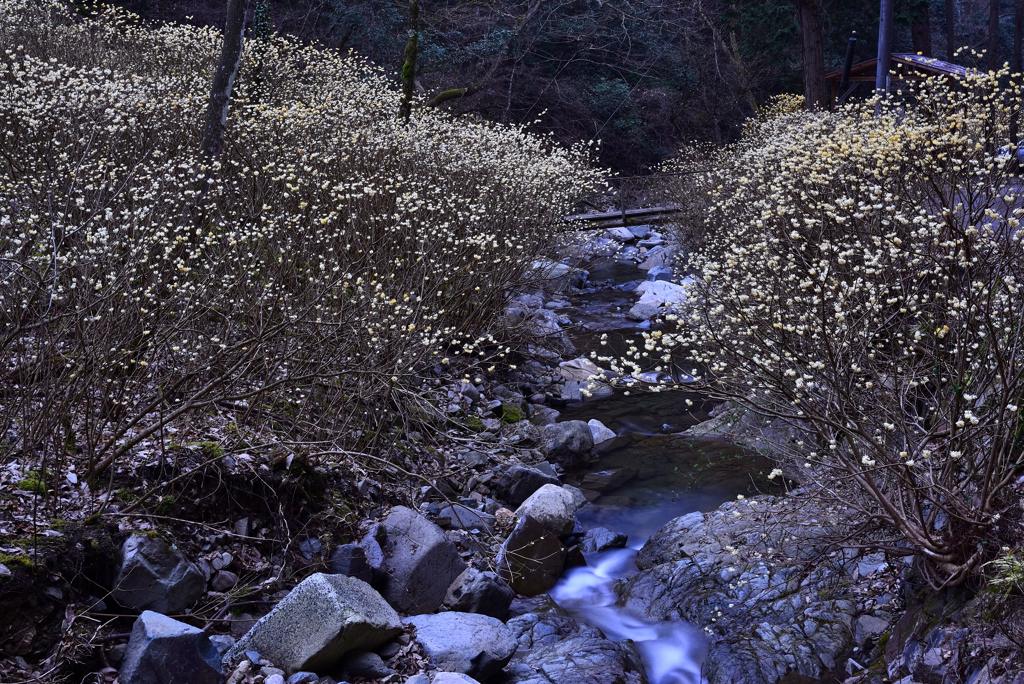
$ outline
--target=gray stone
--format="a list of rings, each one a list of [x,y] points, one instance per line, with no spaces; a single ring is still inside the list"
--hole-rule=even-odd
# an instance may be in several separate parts
[[[126,540],[121,548],[121,566],[110,596],[123,606],[137,610],[150,610],[160,613],[180,613],[193,605],[206,591],[206,579],[202,572],[180,554],[172,550],[161,540],[137,533]]]
[[[527,596],[534,596],[548,590],[554,584],[564,567],[567,551],[555,534],[551,533],[540,522],[527,515],[519,519],[515,527],[501,547],[495,561],[500,577],[518,593]]]
[[[403,622],[416,626],[416,638],[434,667],[440,670],[463,673],[480,680],[486,680],[500,671],[516,651],[517,644],[511,633],[500,620],[484,615],[454,612],[432,615],[420,615],[407,618]]]
[[[501,620],[507,616],[509,606],[514,598],[515,592],[499,577],[491,571],[481,571],[475,568],[468,568],[453,583],[448,591],[444,605],[452,611],[487,615]]]
[[[450,519],[449,527],[456,529],[477,530],[489,533],[493,532],[495,520],[494,516],[481,510],[476,510],[460,504],[444,507],[439,513],[437,517]]]
[[[335,548],[330,557],[328,567],[330,574],[340,574],[356,578],[368,583],[372,582],[372,571],[367,560],[365,549],[357,544],[344,544]]]
[[[347,679],[361,678],[368,679],[378,679],[389,676],[395,672],[392,668],[388,667],[377,653],[366,651],[358,651],[350,654],[346,657],[341,676]]]
[[[630,242],[638,238],[627,228],[621,227],[607,229],[605,232],[605,236],[620,243]]]
[[[585,534],[580,546],[581,550],[585,552],[597,552],[615,548],[624,548],[628,540],[627,534],[613,532],[605,528],[598,527],[588,530]]]
[[[293,674],[286,680],[286,684],[316,684],[321,680],[316,673],[305,671],[301,671]]]
[[[539,427],[542,427],[556,423],[559,416],[561,415],[559,411],[553,408],[545,406],[533,406],[530,410],[530,422]]]
[[[214,591],[221,592],[225,592],[233,588],[238,583],[238,577],[235,573],[225,570],[218,570],[213,576],[210,582],[211,587]]]
[[[285,684],[285,679],[283,675],[279,674],[271,674],[264,679],[264,684]]]
[[[122,643],[114,646],[107,655],[108,660],[115,666],[119,666],[124,659],[128,644]],[[217,646],[216,642],[214,642],[213,637],[209,637],[216,648]],[[218,646],[218,651],[221,652]]]
[[[480,684],[477,680],[463,673],[447,672],[438,672],[434,677],[433,684]]]
[[[134,624],[118,679],[124,684],[218,684],[221,680],[221,656],[203,631],[155,612],[147,610],[143,612]]]
[[[441,528],[409,508],[396,506],[374,533],[373,540],[380,544],[380,560],[367,556],[372,566],[381,570],[380,592],[389,603],[397,609],[408,614],[432,612],[442,605],[449,586],[467,568],[455,545],[447,538]]]
[[[529,516],[537,520],[547,529],[557,536],[561,537],[571,533],[575,524],[575,513],[577,509],[575,498],[572,494],[558,485],[546,484],[531,495],[516,509],[515,513],[517,518]]]
[[[542,430],[538,448],[547,459],[557,464],[566,470],[578,468],[590,462],[594,456],[593,445],[593,437],[588,424],[582,420],[564,422],[546,426]]]
[[[661,314],[661,307],[652,303],[644,302],[639,302],[628,310],[627,316],[630,320],[639,321],[644,321]]]
[[[652,226],[648,224],[639,225],[629,226],[628,229],[632,234],[635,237],[639,239],[646,239],[652,234]]]
[[[502,500],[513,506],[519,506],[531,495],[545,484],[559,485],[559,481],[557,477],[546,473],[534,467],[526,467],[513,465],[504,472],[494,485],[495,490]]]
[[[431,684],[431,681],[428,675],[424,673],[420,673],[413,676],[406,680],[405,684]]]
[[[618,488],[630,481],[636,476],[637,470],[627,467],[616,468],[588,473],[580,483],[580,488],[593,491],[602,492],[607,492]]]
[[[591,419],[588,423],[590,428],[594,443],[597,444],[613,439],[617,436],[615,432],[608,428],[600,421],[596,419]]]
[[[225,654],[227,652],[233,647],[236,642],[235,638],[229,635],[214,634],[209,636],[210,641],[221,655]]]
[[[360,580],[342,575],[328,575],[316,573],[300,583],[267,615],[258,621],[229,652],[229,657],[235,659],[247,650],[254,650],[287,672],[329,669],[351,650],[372,649],[402,632],[398,615],[373,588]]]
[[[652,268],[648,271],[647,280],[650,281],[670,281],[674,275],[674,272],[672,268],[665,266],[659,266]]]

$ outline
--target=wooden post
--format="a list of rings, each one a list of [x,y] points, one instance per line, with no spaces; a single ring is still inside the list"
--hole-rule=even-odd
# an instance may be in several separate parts
[[[888,88],[888,83],[891,55],[891,41],[893,14],[893,0],[881,0],[878,48],[876,67],[875,95],[883,99],[887,98]],[[875,108],[875,117],[879,116],[881,111],[881,102],[877,102]]]

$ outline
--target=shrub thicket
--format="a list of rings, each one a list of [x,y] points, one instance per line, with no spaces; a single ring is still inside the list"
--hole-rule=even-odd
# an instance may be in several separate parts
[[[1022,468],[1020,405],[1024,404],[1024,252],[1019,225],[1024,189],[998,148],[1009,141],[1009,109],[998,81],[1008,76],[973,73],[958,84],[934,79],[874,117],[872,102],[831,113],[793,113],[763,120],[698,183],[708,199],[702,246],[690,261],[697,277],[688,307],[668,331],[647,333],[647,349],[636,352],[688,370],[699,365],[710,391],[810,434],[809,442],[777,445],[804,473],[808,491],[855,515],[843,544],[873,546],[895,554],[918,556],[925,574],[935,586],[961,582],[997,550],[1001,516],[1015,504],[1006,494]]]
[[[350,446],[394,427],[403,406],[420,401],[420,372],[461,354],[485,361],[503,356],[495,314],[515,287],[529,277],[529,264],[557,230],[559,218],[594,178],[584,148],[563,149],[521,130],[421,110],[406,125],[397,118],[400,96],[377,69],[361,60],[275,38],[248,42],[230,114],[224,155],[206,167],[196,154],[208,90],[221,39],[216,31],[174,25],[142,27],[131,16],[109,10],[85,19],[55,0],[3,0],[0,4],[0,415],[3,458],[50,459],[42,470],[60,476],[66,460],[79,460],[96,476],[166,424],[223,404],[271,413],[290,439]]]

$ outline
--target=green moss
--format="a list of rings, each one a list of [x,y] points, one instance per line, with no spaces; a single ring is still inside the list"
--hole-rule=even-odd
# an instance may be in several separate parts
[[[176,497],[172,495],[165,495],[160,498],[155,509],[156,514],[161,515],[167,515],[172,512],[176,499]]]
[[[219,458],[224,456],[225,452],[223,448],[219,443],[212,441],[202,441],[190,443],[187,446],[201,449],[207,458]]]
[[[505,423],[512,424],[519,422],[526,419],[526,417],[522,410],[510,404],[502,404],[502,416],[501,420]]]
[[[486,429],[481,420],[474,416],[469,416],[465,421],[465,426],[473,432],[478,433],[482,433]]]
[[[132,490],[128,488],[121,488],[116,491],[114,495],[116,499],[123,502],[128,503],[134,502],[137,498],[136,494]]]
[[[30,471],[25,478],[17,483],[17,488],[23,491],[29,491],[41,495],[46,494],[47,488],[45,482],[37,471]]]
[[[28,569],[32,568],[32,561],[30,557],[26,555],[17,555],[4,553],[0,553],[0,563],[6,566],[13,571],[18,567]]]

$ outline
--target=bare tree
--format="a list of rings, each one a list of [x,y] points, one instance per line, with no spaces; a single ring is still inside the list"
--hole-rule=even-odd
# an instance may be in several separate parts
[[[401,72],[402,88],[402,99],[400,109],[400,115],[407,122],[411,114],[412,100],[415,87],[416,64],[418,51],[419,33],[420,0],[410,0],[409,6],[411,25],[409,36],[404,55],[405,59]]]
[[[989,0],[989,27],[988,36],[989,40],[988,45],[988,63],[989,69],[993,71],[998,69],[1000,65],[998,55],[999,21],[999,0]]]
[[[206,117],[200,149],[204,157],[210,160],[218,159],[223,147],[226,122],[231,94],[238,71],[242,55],[248,0],[228,0],[224,37],[220,60],[214,75],[207,107]]]

